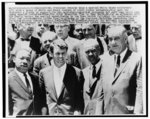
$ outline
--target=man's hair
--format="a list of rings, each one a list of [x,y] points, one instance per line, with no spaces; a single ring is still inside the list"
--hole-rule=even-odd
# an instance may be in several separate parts
[[[90,38],[91,39],[86,40],[84,44],[84,49],[86,47],[93,46],[98,50],[100,51],[100,54],[102,54],[101,48],[98,42],[94,39]]]
[[[52,38],[56,39],[57,37],[56,33],[51,31],[47,31],[43,33],[41,37],[42,42],[44,38],[45,40],[45,38],[48,39],[52,39]]]
[[[31,51],[30,51],[27,49],[22,48],[22,49],[16,51],[14,55],[16,57],[17,56],[19,52],[24,51],[28,52],[30,55],[31,57]]]
[[[68,46],[65,42],[65,41],[59,38],[55,40],[51,43],[50,47],[50,51],[53,53],[55,47],[59,47],[61,49],[66,49],[66,52],[68,50]]]
[[[113,34],[117,34],[121,35],[127,32],[126,31],[126,30],[124,26],[120,25],[118,26],[110,26],[107,30],[108,38],[110,34],[112,35]]]

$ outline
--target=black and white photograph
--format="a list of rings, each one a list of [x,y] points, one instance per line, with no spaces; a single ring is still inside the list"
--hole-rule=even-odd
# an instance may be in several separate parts
[[[2,83],[3,105],[2,114],[4,118],[25,117],[29,118],[38,117],[95,117],[148,117],[148,1],[114,1],[109,2],[105,1],[83,1],[77,2],[73,1],[45,2],[18,2],[1,2],[2,10]]]

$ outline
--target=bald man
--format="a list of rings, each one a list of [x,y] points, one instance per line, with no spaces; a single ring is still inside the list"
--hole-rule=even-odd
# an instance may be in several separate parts
[[[127,46],[127,36],[128,38],[125,28],[122,26],[113,26],[108,29],[108,36],[110,49],[115,53],[112,55],[108,54],[110,53],[104,55],[103,64],[102,78],[103,82],[104,102],[104,114],[142,114],[143,112],[143,104],[142,75],[142,59],[140,55],[136,53],[129,50]]]
[[[51,63],[50,62],[52,58],[50,50],[50,45],[56,38],[57,40],[57,36],[56,33],[49,31],[45,31],[47,32],[44,32],[41,38],[42,46],[42,51],[46,53],[45,54],[36,59],[34,63],[33,72],[37,74],[38,75],[40,70],[46,67],[51,65]]]
[[[84,69],[83,68],[84,82],[83,90],[84,98],[84,103],[85,105],[84,110],[84,114],[87,115],[99,115],[103,114],[103,101],[102,84],[102,80],[100,79],[101,75],[102,61],[100,58],[100,56],[101,52],[100,47],[97,41],[96,41],[91,38],[85,42],[84,45],[84,50],[86,54],[86,56],[90,63],[90,66],[89,66]]]

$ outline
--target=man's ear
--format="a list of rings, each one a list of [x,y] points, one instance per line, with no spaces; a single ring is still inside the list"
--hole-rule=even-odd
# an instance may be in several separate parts
[[[16,61],[16,57],[14,56],[12,56],[12,59],[15,64]]]

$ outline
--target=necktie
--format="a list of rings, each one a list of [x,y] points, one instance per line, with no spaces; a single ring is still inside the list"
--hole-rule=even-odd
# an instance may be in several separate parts
[[[120,65],[120,55],[118,55],[117,57],[116,68],[115,66],[114,78]]]
[[[26,74],[24,72],[24,75],[26,83],[28,90],[32,93],[31,87],[28,79]]]
[[[121,66],[120,65],[120,55],[118,55],[117,58],[117,67]]]
[[[97,66],[93,65],[93,69],[92,76],[94,79],[96,76],[96,67]]]

